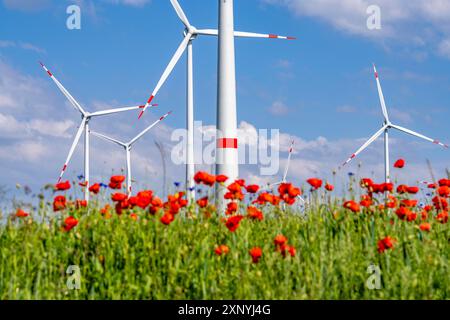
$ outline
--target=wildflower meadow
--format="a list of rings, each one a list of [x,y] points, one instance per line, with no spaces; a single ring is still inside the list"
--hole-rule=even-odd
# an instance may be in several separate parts
[[[290,183],[283,183],[271,190],[239,180],[230,182],[226,176],[199,172],[195,176],[196,185],[204,191],[196,201],[188,199],[183,191],[176,191],[163,200],[151,190],[142,190],[129,197],[125,192],[124,176],[112,176],[108,184],[95,183],[90,186],[91,199],[89,203],[74,198],[74,190],[86,188],[69,181],[55,185],[53,199],[42,199],[34,212],[21,207],[7,214],[6,223],[0,226],[0,299],[449,299],[450,231],[448,221],[449,177],[420,186],[386,183],[377,184],[372,179],[351,177],[343,196],[339,195],[332,184],[319,178],[311,178],[298,187]],[[216,209],[215,188],[222,189],[227,204],[225,213]]]

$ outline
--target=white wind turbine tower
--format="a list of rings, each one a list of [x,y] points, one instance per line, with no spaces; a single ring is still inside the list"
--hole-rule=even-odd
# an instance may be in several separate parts
[[[68,155],[59,177],[58,182],[60,182],[68,166],[72,156],[83,132],[85,133],[84,148],[84,168],[85,190],[85,200],[89,201],[89,185],[90,171],[89,162],[90,158],[89,149],[89,123],[92,117],[96,117],[105,116],[118,113],[135,110],[142,109],[143,106],[128,107],[105,110],[91,113],[84,110],[80,104],[75,99],[57,79],[41,61],[41,65],[57,86],[77,111],[81,113],[82,120],[74,139]]]
[[[116,144],[124,148],[126,153],[127,180],[127,188],[128,196],[130,197],[132,193],[132,186],[131,163],[131,150],[135,143],[141,138],[149,131],[160,122],[172,113],[168,111],[168,113],[161,117],[153,123],[131,140],[128,142],[122,142],[102,134],[92,131],[90,131],[91,134],[98,137],[108,141]]]
[[[195,173],[194,158],[194,92],[193,69],[193,50],[192,43],[199,35],[214,36],[220,35],[217,29],[198,29],[191,25],[183,10],[177,0],[170,0],[179,18],[185,27],[184,38],[172,58],[162,75],[143,109],[139,115],[140,119],[156,95],[171,73],[186,49],[187,49],[187,117],[186,123],[187,129],[187,140],[186,179],[186,187],[189,198],[195,198],[195,183],[193,178]],[[270,34],[264,34],[234,31],[234,28],[229,29],[235,37],[258,38],[280,39],[293,40],[293,37],[287,37]],[[234,45],[232,58],[233,62],[233,73],[234,71]],[[227,6],[231,4],[232,8],[232,1],[225,1]],[[227,54],[231,54],[230,50]],[[226,73],[230,72],[227,69]]]
[[[436,140],[415,132],[411,130],[394,124],[390,121],[385,101],[380,82],[378,73],[376,69],[375,65],[373,65],[374,72],[376,80],[378,91],[381,107],[384,118],[384,122],[382,128],[378,131],[359,149],[353,154],[350,157],[343,165],[344,166],[351,161],[371,144],[380,136],[384,133],[385,165],[385,181],[390,183],[390,171],[389,148],[389,130],[394,129],[425,140],[444,147],[449,149],[449,146],[440,142]]]

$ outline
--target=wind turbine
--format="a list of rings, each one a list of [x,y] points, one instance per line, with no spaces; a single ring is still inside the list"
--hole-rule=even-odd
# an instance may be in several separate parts
[[[374,72],[377,85],[380,102],[384,120],[382,128],[378,131],[359,149],[355,153],[351,155],[348,159],[343,165],[344,166],[351,161],[371,144],[380,136],[384,134],[385,165],[385,182],[390,182],[390,171],[389,148],[389,130],[394,129],[425,140],[444,147],[449,149],[449,146],[438,141],[418,133],[406,128],[393,124],[390,120],[380,82],[378,73],[376,69],[375,65],[373,65]]]
[[[89,161],[90,157],[89,150],[89,123],[92,118],[95,117],[105,116],[118,113],[141,109],[145,106],[125,107],[94,112],[92,113],[85,111],[79,103],[75,99],[41,61],[41,65],[60,90],[78,112],[80,112],[82,120],[74,139],[68,155],[59,177],[58,182],[60,182],[68,166],[72,156],[83,132],[85,133],[84,148],[84,168],[85,190],[85,200],[89,201],[89,184],[90,172]],[[151,106],[157,106],[156,104]]]
[[[128,142],[122,142],[102,134],[92,131],[90,133],[98,137],[116,144],[124,148],[126,152],[127,178],[127,188],[128,196],[131,196],[132,190],[131,162],[131,150],[135,143],[141,138],[150,130],[160,122],[172,113],[168,111],[168,113],[161,117],[153,123],[140,133],[134,138]]]
[[[220,32],[216,29],[198,29],[191,24],[177,0],[170,0],[179,18],[185,27],[183,40],[176,51],[162,75],[144,107],[139,114],[140,119],[171,73],[181,57],[187,48],[187,118],[186,122],[187,130],[187,148],[186,171],[186,187],[189,199],[195,197],[195,183],[193,178],[195,173],[194,160],[194,103],[193,58],[193,50],[192,43],[199,35],[214,36],[218,36]],[[292,40],[296,38],[290,37],[280,36],[272,34],[264,34],[245,32],[233,31],[235,37],[258,38],[282,39]]]
[[[269,189],[271,189],[276,186],[280,185],[284,183],[287,183],[287,177],[290,164],[293,151],[294,143],[295,143],[293,139],[292,141],[289,150],[287,162],[282,179],[281,181],[270,184],[266,190]],[[300,195],[296,197],[304,204],[305,204],[305,201],[302,196],[301,197]]]

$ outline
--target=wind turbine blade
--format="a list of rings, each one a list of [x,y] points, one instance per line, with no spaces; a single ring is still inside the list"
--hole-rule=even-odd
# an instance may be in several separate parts
[[[214,36],[218,36],[218,30],[216,29],[200,29],[195,31],[197,32],[196,33],[200,35]]]
[[[389,122],[389,118],[387,110],[383,93],[380,82],[379,77],[375,64],[374,63],[373,67],[376,80],[379,97],[383,115],[385,119],[386,122]]]
[[[282,181],[285,182],[287,177],[289,167],[293,150],[294,142],[294,140],[292,140],[291,145],[289,151],[287,162],[283,177]]]
[[[160,122],[162,121],[172,113],[172,111],[170,111],[149,126],[133,139],[129,142],[129,144],[130,146],[134,144],[137,141],[150,130]]]
[[[187,47],[192,35],[188,33],[183,40],[172,58],[162,75],[156,87],[152,93],[146,104],[143,109],[140,113],[138,118],[140,119],[160,89],[172,71]]]
[[[122,142],[107,136],[93,131],[90,131],[90,135],[91,134],[95,136],[103,139],[117,144],[121,146],[125,146],[125,143]]]
[[[183,23],[188,29],[190,26],[189,20],[187,18],[185,14],[177,0],[170,0],[172,5],[174,8],[178,16]]]
[[[91,118],[92,117],[107,115],[124,112],[142,109],[145,107],[142,104],[141,106],[127,107],[111,109],[95,112],[90,114]],[[152,104],[148,106],[151,107],[155,107],[159,105],[157,104]]]
[[[276,39],[293,40],[297,39],[294,37],[286,36],[282,36],[274,34],[266,34],[247,32],[235,31],[234,33],[235,37],[254,38],[261,38]]]
[[[61,180],[67,168],[75,149],[78,143],[85,128],[86,120],[86,119],[84,116],[83,119],[76,134],[73,142],[66,160],[59,177],[58,182],[58,184]]]
[[[446,148],[449,148],[449,146],[439,141],[428,137],[418,133],[406,128],[400,126],[394,125],[392,125],[392,127],[398,130],[411,135],[428,141]]]
[[[378,138],[387,128],[387,126],[384,126],[377,132],[353,154],[347,160],[343,165],[344,166],[350,162],[358,155],[364,150]]]
[[[281,36],[273,34],[266,34],[247,32],[235,31],[234,34],[235,37],[254,38],[260,38],[277,39],[294,40],[297,38],[293,37],[285,36]],[[201,29],[196,31],[197,34],[203,35],[214,36],[218,36],[218,30],[216,29]]]
[[[85,111],[84,110],[81,106],[65,88],[56,78],[42,62],[40,62],[40,64],[57,86],[60,90],[66,97],[69,101],[75,108],[77,110],[84,115],[85,115]]]

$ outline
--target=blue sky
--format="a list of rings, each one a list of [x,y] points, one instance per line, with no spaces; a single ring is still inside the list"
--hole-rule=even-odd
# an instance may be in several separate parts
[[[238,96],[238,121],[243,132],[255,129],[281,129],[281,175],[290,137],[296,141],[296,149],[289,175],[297,184],[312,176],[330,177],[330,173],[380,127],[382,119],[371,63],[377,64],[387,104],[394,122],[446,142],[450,142],[450,21],[450,4],[440,0],[424,1],[308,0],[235,0],[235,26],[237,30],[297,36],[296,42],[259,39],[236,39],[236,56]],[[15,183],[27,184],[35,188],[57,178],[80,118],[36,62],[42,60],[81,104],[89,110],[140,104],[145,102],[182,38],[183,27],[168,0],[100,0],[96,1],[2,0],[0,7],[0,163],[3,175],[2,184],[13,190]],[[170,109],[175,113],[161,126],[142,141],[133,155],[135,178],[141,184],[161,185],[160,156],[153,144],[155,139],[164,142],[170,151],[170,134],[173,129],[185,127],[185,60],[184,56],[155,100],[161,106],[139,123],[133,113],[96,121],[94,129],[127,141],[155,119]],[[194,42],[195,84],[195,118],[208,126],[215,124],[216,102],[217,39],[205,37]],[[449,164],[450,151],[396,132],[392,137],[392,158],[405,157],[409,164],[406,170],[393,173],[407,183],[430,178],[425,160],[430,158],[436,175],[443,175]],[[92,180],[100,180],[124,166],[123,154],[114,147],[93,139]],[[217,1],[179,0],[192,24],[199,28],[217,28]],[[363,161],[362,173],[382,180],[382,144],[381,140],[338,175],[343,177],[350,171],[357,171],[358,162]],[[82,30],[67,30],[66,25],[66,7],[74,3],[81,6]],[[366,9],[372,3],[381,7],[382,30],[368,30]],[[245,166],[242,171],[243,176],[255,182],[276,180],[275,177],[258,177],[258,166]],[[82,171],[82,149],[78,148],[66,178],[72,178]],[[170,180],[182,180],[184,167],[169,164]]]

